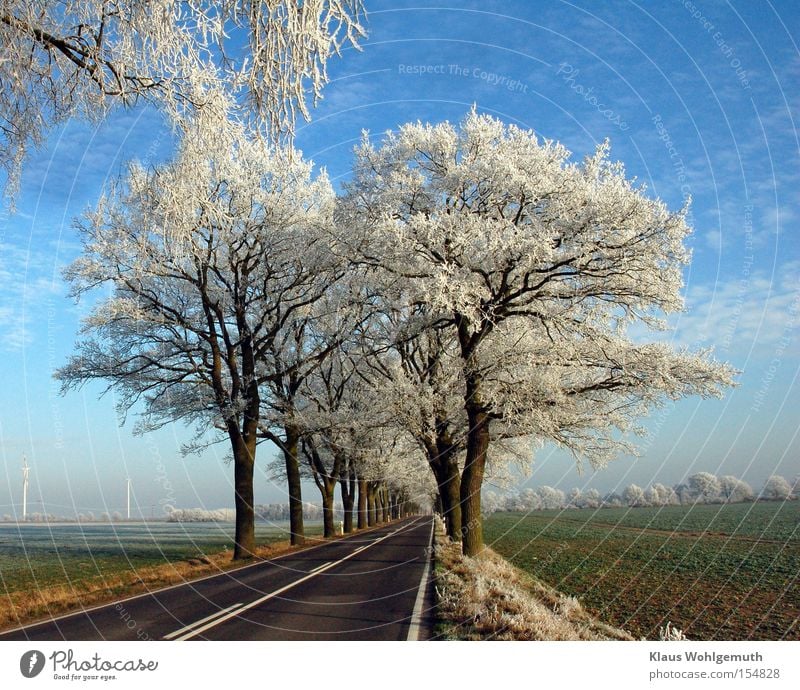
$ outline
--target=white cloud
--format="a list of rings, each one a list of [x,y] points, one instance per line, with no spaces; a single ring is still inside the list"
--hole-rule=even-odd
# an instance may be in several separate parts
[[[0,322],[2,329],[0,340],[0,350],[19,351],[35,342],[36,325],[46,318],[47,308],[54,302],[64,301],[65,287],[60,277],[60,267],[52,240],[46,237],[37,242],[31,237],[30,249],[24,246],[26,238],[18,234],[13,242],[0,243]]]
[[[800,289],[795,278],[800,268],[800,262],[787,262],[780,267],[780,273],[770,275],[762,271],[743,271],[742,277],[709,285],[691,286],[686,295],[687,312],[674,319],[674,338],[681,343],[697,346],[714,346],[718,354],[756,355],[779,346],[785,351],[797,347],[800,303]]]

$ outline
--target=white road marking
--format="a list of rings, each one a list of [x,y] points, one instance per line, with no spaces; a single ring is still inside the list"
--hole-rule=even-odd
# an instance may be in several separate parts
[[[410,623],[409,632],[407,638],[408,641],[419,641],[422,630],[422,611],[424,603],[425,593],[427,587],[430,569],[431,558],[426,549],[426,562],[421,579]],[[431,533],[429,544],[430,546],[432,543],[434,524],[433,519],[431,522]]]
[[[173,638],[177,641],[187,640],[229,620],[283,593],[308,580],[317,576],[355,556],[359,551],[353,551],[337,561],[330,562],[316,569],[305,576],[282,587],[231,612],[193,629],[179,637]],[[409,528],[416,524],[420,518],[416,518],[413,522],[378,539],[358,550],[363,550],[371,547],[393,536],[398,532]]]
[[[314,573],[329,565],[334,562],[330,561],[332,562],[327,562],[320,565],[310,570],[309,573]]]
[[[170,640],[215,618],[220,617],[242,606],[242,603],[237,603],[225,609],[220,610],[200,620],[194,622],[180,629],[166,635],[161,639]]]

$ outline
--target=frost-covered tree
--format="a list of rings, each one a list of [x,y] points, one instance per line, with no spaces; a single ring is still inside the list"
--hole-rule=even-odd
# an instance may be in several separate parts
[[[549,486],[542,486],[537,489],[537,493],[540,501],[541,508],[545,510],[550,510],[563,509],[565,502],[565,496],[563,491]]]
[[[84,253],[65,273],[77,298],[103,285],[112,295],[99,301],[84,321],[83,336],[68,364],[57,372],[65,392],[92,380],[105,380],[117,393],[122,414],[135,407],[142,415],[137,431],[147,431],[177,420],[197,427],[196,450],[219,439],[229,443],[233,462],[236,516],[235,559],[250,556],[254,548],[253,475],[256,450],[264,420],[262,388],[275,379],[290,375],[297,362],[292,360],[287,371],[275,356],[275,345],[287,330],[293,332],[297,317],[305,325],[307,312],[330,283],[331,250],[323,239],[330,230],[333,194],[326,177],[312,178],[310,166],[295,155],[291,160],[230,129],[214,132],[201,127],[185,139],[175,160],[151,171],[134,165],[125,181],[112,189],[78,227],[83,237]]]
[[[712,502],[718,498],[720,493],[720,483],[718,479],[714,474],[706,472],[700,472],[689,477],[687,481],[696,502],[707,503]]]
[[[728,475],[719,478],[720,490],[720,495],[727,502],[739,502],[751,500],[753,497],[753,491],[748,483],[734,476]]]
[[[647,503],[644,490],[639,486],[635,484],[631,484],[624,489],[622,497],[626,504],[631,507],[639,507],[647,505]]]
[[[335,534],[333,514],[334,495],[337,484],[342,490],[345,524],[344,529],[347,533],[353,529],[353,505],[355,494],[357,456],[364,450],[357,447],[362,439],[364,425],[369,423],[360,404],[359,385],[355,362],[349,356],[345,344],[340,343],[338,348],[306,377],[300,390],[300,402],[297,416],[301,424],[300,446],[306,462],[308,472],[321,493],[323,510],[323,524],[324,536],[329,537]]]
[[[388,303],[384,300],[383,313],[372,328],[373,348],[382,354],[367,358],[362,378],[376,393],[375,398],[396,427],[407,434],[427,457],[430,468],[436,480],[448,537],[459,542],[461,538],[460,475],[466,439],[465,428],[466,422],[461,398],[460,377],[456,342],[452,335],[436,330],[427,330],[408,338],[409,325],[417,322],[421,313],[412,306]]]
[[[581,491],[577,486],[569,491],[567,498],[567,507],[573,508],[577,508],[581,507],[583,495]]]
[[[413,304],[424,305],[428,320],[420,329],[448,329],[455,334],[461,371],[463,405],[467,420],[466,454],[460,489],[465,554],[474,555],[482,548],[480,496],[494,426],[499,437],[526,436],[555,441],[599,467],[622,448],[630,449],[617,432],[630,430],[632,420],[664,401],[691,394],[716,395],[731,381],[732,370],[711,361],[706,353],[675,352],[667,344],[632,342],[625,329],[633,321],[659,329],[659,315],[681,310],[681,273],[689,257],[682,243],[688,231],[684,211],[672,213],[626,179],[622,165],[609,162],[607,144],[579,164],[571,163],[565,147],[472,111],[459,126],[409,124],[375,148],[366,138],[356,152],[355,170],[341,208],[353,256],[382,275],[387,287],[402,283]]]
[[[327,223],[318,227],[319,233],[305,237],[311,244],[284,245],[284,259],[292,265],[285,278],[289,278],[292,288],[285,293],[279,283],[267,288],[275,290],[276,303],[285,302],[277,310],[272,333],[261,351],[263,420],[259,426],[259,435],[273,442],[281,450],[284,459],[283,474],[287,481],[290,500],[291,540],[293,544],[302,544],[304,540],[301,477],[299,454],[303,439],[307,434],[338,427],[338,434],[347,433],[348,429],[342,420],[343,414],[333,409],[334,400],[330,399],[321,409],[309,403],[308,392],[311,379],[330,356],[339,350],[360,318],[361,310],[354,307],[355,299],[346,285],[339,282],[344,274],[343,264],[339,261],[329,237]],[[332,507],[331,485],[326,485],[324,499],[327,509]],[[333,481],[333,489],[340,475],[337,470],[323,482]],[[347,458],[339,457],[335,463],[347,462]],[[265,248],[266,252],[275,253],[277,248]],[[311,451],[313,443],[309,443],[306,448]],[[315,474],[317,480],[324,475]]]
[[[207,106],[209,94],[225,92],[228,99],[253,114],[255,126],[262,126],[274,141],[292,132],[297,112],[308,118],[308,94],[317,100],[327,79],[326,62],[347,43],[354,44],[365,34],[359,22],[363,11],[361,0],[254,0],[246,3],[239,0],[177,2],[173,0],[69,0],[62,2],[39,0],[1,0],[0,5],[0,42],[4,48],[0,64],[0,162],[14,185],[28,147],[41,143],[50,128],[75,115],[96,120],[115,104],[130,106],[142,101],[152,102],[177,117]]]
[[[760,493],[760,497],[769,500],[786,500],[790,498],[792,493],[792,488],[788,481],[783,477],[778,475],[773,475],[767,479]]]
[[[602,500],[599,491],[596,489],[592,488],[583,493],[580,504],[580,508],[595,509],[601,507]]]
[[[524,488],[519,494],[520,509],[526,512],[538,510],[542,508],[542,501],[538,492],[532,488]]]
[[[677,505],[679,502],[678,496],[672,488],[659,483],[655,483],[645,491],[645,496],[646,500],[649,505],[658,506]]]
[[[489,491],[484,494],[482,502],[482,508],[485,515],[490,515],[493,513],[503,509],[503,502],[501,497],[494,491]]]

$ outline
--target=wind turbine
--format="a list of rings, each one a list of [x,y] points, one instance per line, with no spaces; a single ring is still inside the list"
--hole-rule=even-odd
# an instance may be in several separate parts
[[[126,477],[127,489],[127,519],[130,520],[131,516],[131,479]]]
[[[22,469],[23,473],[23,503],[22,516],[24,522],[27,516],[27,498],[29,483],[29,473],[30,471],[25,454],[23,452],[23,465]]]

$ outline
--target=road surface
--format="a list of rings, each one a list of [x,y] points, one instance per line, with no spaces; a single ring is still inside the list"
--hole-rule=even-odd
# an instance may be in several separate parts
[[[432,517],[413,517],[267,561],[251,564],[228,572],[177,585],[0,634],[0,640],[85,641],[102,640],[388,640],[425,639],[430,630],[429,571]]]

